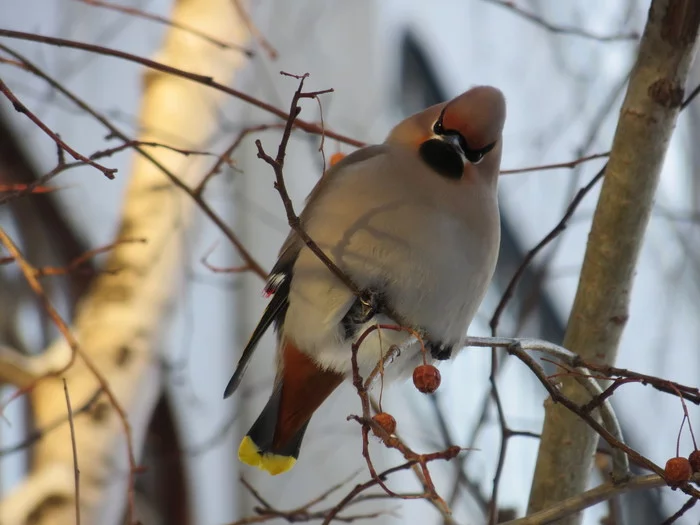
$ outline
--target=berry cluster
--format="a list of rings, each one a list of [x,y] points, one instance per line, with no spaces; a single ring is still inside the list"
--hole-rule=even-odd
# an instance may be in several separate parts
[[[421,392],[427,394],[434,393],[440,385],[441,379],[440,372],[434,365],[424,364],[415,368],[413,375],[413,381],[416,388]],[[394,417],[385,412],[380,412],[372,417],[373,421],[381,427],[391,436],[396,430],[396,421]]]
[[[700,472],[700,450],[695,449],[688,458],[682,457],[675,457],[668,460],[664,470],[666,482],[673,488],[679,487],[682,483],[689,481],[694,473]]]

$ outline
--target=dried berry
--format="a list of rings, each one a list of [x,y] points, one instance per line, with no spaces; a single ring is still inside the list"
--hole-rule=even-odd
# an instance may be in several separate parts
[[[689,460],[683,457],[675,457],[668,460],[664,469],[666,481],[670,486],[675,487],[689,480],[692,475],[692,469]]]
[[[385,412],[381,412],[375,415],[371,418],[380,426],[390,435],[394,433],[396,429],[396,421],[393,416]]]
[[[700,450],[695,449],[697,450],[692,451],[688,458],[690,464],[693,472],[695,473],[700,472]]]
[[[329,162],[330,166],[333,166],[345,158],[346,154],[339,152],[332,154]]]
[[[416,367],[413,373],[413,381],[416,388],[423,393],[434,393],[440,385],[441,379],[440,373],[438,369],[432,365],[425,364]]]

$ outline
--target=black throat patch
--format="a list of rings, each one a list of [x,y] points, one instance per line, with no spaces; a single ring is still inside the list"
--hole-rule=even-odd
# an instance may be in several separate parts
[[[450,179],[459,179],[463,176],[464,163],[458,151],[451,144],[439,139],[430,139],[421,144],[419,149],[419,153],[424,162],[440,175]]]

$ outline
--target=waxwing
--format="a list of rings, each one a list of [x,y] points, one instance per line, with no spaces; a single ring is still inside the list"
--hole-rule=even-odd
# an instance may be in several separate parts
[[[225,391],[226,398],[236,390],[259,339],[271,324],[275,325],[278,340],[277,373],[270,399],[239,446],[239,460],[275,475],[289,470],[295,464],[310,417],[343,380],[351,376],[351,344],[370,326],[377,323],[402,324],[423,333],[430,360],[445,360],[461,348],[470,324],[492,279],[501,240],[497,190],[506,102],[500,90],[480,85],[445,103],[435,105],[397,124],[384,143],[357,150],[330,168],[313,189],[300,216],[302,227],[323,251],[364,293],[357,297],[292,231],[284,244],[264,290],[272,297],[242,354],[236,370]],[[357,360],[363,378],[372,371],[391,345],[405,343],[407,333],[384,330],[370,334],[359,348]],[[424,359],[416,342],[386,368],[384,380],[409,374]],[[388,310],[401,319],[386,316]]]

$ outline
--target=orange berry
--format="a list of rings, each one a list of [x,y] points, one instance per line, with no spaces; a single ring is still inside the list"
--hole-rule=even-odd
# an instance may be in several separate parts
[[[373,421],[374,421],[380,426],[390,435],[394,433],[396,429],[396,421],[394,417],[389,414],[384,412],[380,412],[372,417]]]
[[[346,154],[339,152],[337,152],[332,155],[331,156],[329,160],[329,166],[333,166],[342,160],[346,155]]]
[[[413,381],[416,388],[421,392],[426,394],[435,392],[440,385],[441,380],[440,371],[434,366],[425,364],[416,367],[413,373]]]
[[[675,457],[668,460],[664,469],[666,481],[671,487],[676,487],[690,479],[692,475],[692,470],[691,465],[688,459],[683,457]]]
[[[692,451],[688,458],[690,464],[693,472],[695,473],[700,472],[700,450],[695,449],[697,450]]]

